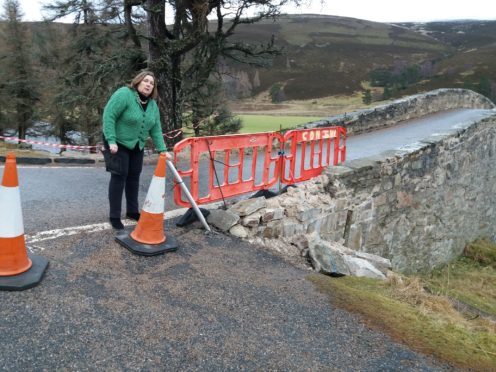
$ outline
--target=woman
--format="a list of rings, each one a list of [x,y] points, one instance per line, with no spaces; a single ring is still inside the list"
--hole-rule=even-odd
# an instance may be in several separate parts
[[[132,80],[129,86],[118,89],[111,97],[105,107],[103,115],[103,131],[105,142],[105,147],[109,149],[112,154],[118,154],[121,160],[124,171],[120,174],[111,173],[109,186],[110,222],[114,229],[123,229],[124,227],[121,221],[121,212],[122,196],[125,189],[127,217],[137,221],[140,216],[138,202],[139,179],[143,163],[144,145],[146,140],[151,137],[158,153],[166,151],[161,127],[159,111],[156,101],[157,95],[157,87],[153,73],[149,71],[143,71]],[[167,159],[171,159],[170,155],[166,153]]]

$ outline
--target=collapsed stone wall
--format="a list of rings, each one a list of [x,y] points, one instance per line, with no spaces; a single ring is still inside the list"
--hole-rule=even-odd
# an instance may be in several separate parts
[[[325,127],[326,126],[337,125],[346,127],[348,135],[369,132],[377,129],[389,127],[397,124],[403,121],[413,119],[434,113],[447,110],[466,108],[481,109],[490,109],[494,107],[493,103],[485,97],[473,91],[464,89],[439,89],[425,93],[409,96],[395,101],[389,104],[378,106],[372,109],[363,110],[331,117],[318,121],[306,124],[305,128]]]
[[[327,168],[322,175],[288,190],[283,194],[267,200],[263,198],[253,199],[235,205],[228,211],[233,217],[225,229],[234,235],[260,244],[289,256],[307,256],[315,234],[323,241],[336,242],[356,251],[369,253],[390,259],[393,269],[402,272],[416,272],[423,271],[448,262],[461,253],[466,243],[480,237],[496,238],[496,115],[463,129],[459,129],[450,135],[441,135],[428,138],[415,150],[387,152],[375,157],[353,161],[341,166]]]
[[[406,150],[386,152],[376,156],[349,162],[341,166],[327,168],[321,176],[287,189],[286,193],[270,199],[258,198],[238,203],[227,211],[232,219],[222,228],[234,235],[263,245],[270,249],[295,257],[310,257],[316,267],[320,267],[316,256],[323,255],[318,249],[322,242],[337,243],[358,252],[364,252],[389,259],[394,270],[409,273],[423,271],[448,262],[461,253],[466,243],[480,237],[496,238],[496,133],[496,111],[494,115],[446,134],[432,136],[422,141],[417,147]],[[479,100],[468,91],[460,91],[477,107]],[[332,266],[337,263],[331,259]]]

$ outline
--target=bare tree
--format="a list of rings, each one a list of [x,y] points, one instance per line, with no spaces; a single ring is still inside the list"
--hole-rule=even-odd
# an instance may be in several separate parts
[[[274,19],[279,15],[280,7],[290,0],[250,0],[232,1],[210,0],[147,0],[143,8],[148,13],[149,61],[150,67],[158,73],[161,112],[166,116],[166,130],[170,132],[182,130],[184,111],[193,111],[193,116],[200,112],[191,107],[201,99],[202,89],[215,71],[220,58],[256,65],[263,65],[279,52],[274,46],[274,39],[269,40],[264,44],[251,44],[241,40],[231,41],[236,29],[241,25],[250,25],[266,19]],[[166,23],[166,12],[170,12],[171,24]],[[193,122],[200,122],[201,118],[193,117]]]

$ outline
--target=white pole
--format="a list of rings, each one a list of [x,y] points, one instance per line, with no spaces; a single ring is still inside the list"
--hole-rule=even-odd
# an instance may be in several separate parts
[[[181,177],[174,166],[174,164],[169,160],[166,161],[166,162],[173,174],[176,180],[182,189],[183,191],[190,203],[197,216],[207,231],[211,231],[211,230],[204,217],[197,205],[183,181]]]

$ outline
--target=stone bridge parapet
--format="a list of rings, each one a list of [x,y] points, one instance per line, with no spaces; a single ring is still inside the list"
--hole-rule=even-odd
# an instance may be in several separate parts
[[[495,106],[489,99],[473,91],[464,89],[439,89],[425,93],[409,96],[395,101],[389,104],[378,106],[372,109],[368,109],[327,118],[323,120],[305,124],[305,128],[312,128],[333,125],[338,125],[346,127],[348,135],[364,133],[379,129],[393,126],[403,121],[413,119],[434,113],[447,110],[466,108],[481,109],[491,109]]]
[[[256,210],[233,219],[233,224],[227,228],[232,234],[260,244],[289,256],[311,256],[314,237],[331,244],[339,243],[356,251],[380,256],[389,259],[394,270],[409,273],[428,270],[448,262],[461,253],[466,243],[480,237],[496,238],[496,110],[494,115],[444,134],[429,137],[406,150],[386,152],[376,156],[348,162],[341,166],[327,168],[322,175],[288,190],[285,194],[266,200]],[[457,89],[444,89],[399,100],[390,105],[345,116],[347,125],[353,132],[368,131],[404,120],[447,109],[462,108],[493,108],[492,103],[474,92]],[[236,207],[228,213],[237,214]],[[329,119],[329,123],[336,124],[335,120]],[[326,125],[321,122],[312,125]]]
[[[447,135],[433,136],[424,140],[419,146],[408,151],[384,153],[376,157],[352,161],[343,166],[328,168],[325,172],[329,179],[326,189],[340,205],[341,215],[347,214],[345,227],[325,234],[328,240],[343,239],[346,247],[375,254],[391,259],[393,268],[405,272],[424,271],[448,262],[461,253],[466,243],[482,237],[496,238],[496,114],[491,117]]]

